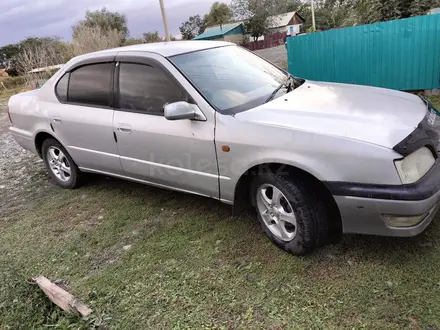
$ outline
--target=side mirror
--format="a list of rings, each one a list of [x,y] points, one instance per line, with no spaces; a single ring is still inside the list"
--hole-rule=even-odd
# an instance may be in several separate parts
[[[164,110],[164,114],[166,119],[171,120],[180,120],[184,119],[205,121],[206,118],[196,104],[190,104],[184,101],[180,101],[165,105]]]

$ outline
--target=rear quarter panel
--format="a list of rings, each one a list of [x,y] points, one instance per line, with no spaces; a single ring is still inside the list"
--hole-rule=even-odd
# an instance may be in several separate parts
[[[36,154],[37,152],[35,145],[35,136],[40,132],[51,132],[50,124],[48,118],[48,107],[46,103],[39,101],[39,90],[34,90],[36,91],[27,92],[15,95],[10,98],[8,105],[12,123],[10,130],[17,142],[24,148]]]

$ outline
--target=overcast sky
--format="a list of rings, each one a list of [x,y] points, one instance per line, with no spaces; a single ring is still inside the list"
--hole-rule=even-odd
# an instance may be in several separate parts
[[[0,0],[0,47],[4,45],[17,42],[27,37],[59,36],[65,40],[71,40],[71,26],[84,17],[86,10],[96,10],[105,6],[111,11],[117,11],[126,15],[131,36],[138,37],[144,32],[157,30],[162,37],[164,35],[160,9],[159,0]],[[191,15],[207,13],[214,0],[164,0],[170,33],[174,35],[179,34],[179,25]],[[230,2],[226,0],[222,2]]]

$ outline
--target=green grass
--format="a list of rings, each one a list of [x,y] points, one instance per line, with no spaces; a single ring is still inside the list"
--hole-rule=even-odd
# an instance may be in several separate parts
[[[325,247],[307,257],[293,257],[276,248],[261,231],[251,213],[232,219],[230,207],[205,198],[168,191],[103,177],[88,176],[85,187],[74,190],[65,190],[54,185],[40,165],[31,164],[33,181],[15,193],[0,193],[0,310],[0,329],[81,329],[96,328],[103,324],[108,329],[440,329],[440,218],[435,219],[426,232],[414,238],[403,239],[346,235],[341,244]],[[37,274],[53,279],[63,279],[71,292],[91,306],[95,312],[88,321],[69,316],[53,305],[29,279]],[[431,99],[439,105],[440,97]]]
[[[109,329],[320,329],[411,329],[412,324],[440,329],[440,226],[436,220],[424,235],[410,239],[347,236],[340,245],[326,247],[309,256],[298,258],[282,252],[268,241],[251,214],[232,219],[229,207],[205,198],[167,191],[112,179],[91,177],[88,185],[76,190],[63,190],[50,183],[43,170],[38,170],[35,182],[25,187],[24,191],[11,206],[10,196],[2,196],[0,200],[5,207],[0,224],[0,329],[38,329],[50,324],[59,330],[71,326],[87,328],[103,323]],[[41,274],[53,279],[60,278],[68,282],[69,290],[92,306],[95,312],[93,319],[87,322],[67,316],[49,302],[35,285],[29,284],[28,279]]]
[[[434,106],[438,109],[440,109],[440,95],[436,96],[433,96],[429,97],[429,99]]]
[[[6,104],[11,96],[17,93],[21,90],[23,89],[23,87],[19,87],[6,90],[5,91],[1,85],[0,86],[0,104],[4,103]],[[5,107],[1,107],[0,105],[0,110],[3,110],[7,108]]]

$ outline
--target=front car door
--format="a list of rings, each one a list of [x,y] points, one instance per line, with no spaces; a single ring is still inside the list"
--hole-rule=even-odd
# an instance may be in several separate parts
[[[124,173],[126,176],[156,185],[199,194],[215,198],[219,198],[218,181],[218,172],[214,141],[214,114],[206,103],[172,64],[166,59],[159,55],[146,53],[125,53],[116,57],[117,65],[117,108],[114,115],[114,130],[117,137],[117,144]],[[183,100],[198,105],[205,114],[207,121],[187,120],[179,120],[171,121],[164,118],[164,108],[165,104]]]
[[[94,171],[112,174],[121,174],[122,169],[113,132],[113,98],[114,56],[108,56],[101,58],[95,58],[84,63],[78,63],[66,72],[57,83],[55,89],[58,99],[62,103],[52,115],[50,119],[56,135],[66,148],[79,167],[84,170]]]

